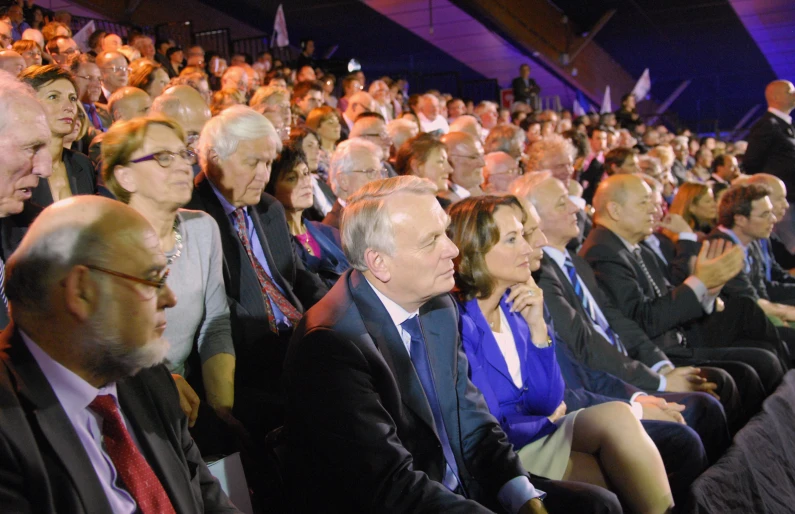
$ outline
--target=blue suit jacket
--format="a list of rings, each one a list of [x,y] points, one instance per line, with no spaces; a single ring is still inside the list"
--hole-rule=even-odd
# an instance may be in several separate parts
[[[341,275],[351,267],[342,250],[339,231],[335,228],[315,221],[305,220],[307,231],[315,240],[321,248],[321,256],[319,257],[310,254],[297,239],[293,236],[293,244],[299,257],[302,261],[306,269],[318,275],[326,284],[329,288],[333,286]]]
[[[556,427],[547,417],[554,412],[563,399],[565,385],[555,355],[554,345],[548,348],[537,348],[532,342],[528,325],[519,313],[511,313],[504,296],[500,303],[513,335],[521,363],[523,388],[517,388],[510,375],[506,363],[488,324],[475,299],[459,305],[461,314],[459,323],[464,350],[470,362],[471,381],[482,391],[490,410],[500,422],[510,441],[517,449],[555,431]]]

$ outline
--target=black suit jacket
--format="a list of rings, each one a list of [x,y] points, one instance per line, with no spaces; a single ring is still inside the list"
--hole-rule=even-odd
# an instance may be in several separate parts
[[[663,295],[657,298],[651,285],[633,254],[615,234],[607,228],[597,225],[590,233],[579,253],[593,269],[600,287],[625,316],[635,321],[651,340],[668,355],[689,357],[693,353],[679,344],[677,330],[685,332],[687,338],[693,340],[699,337],[697,330],[688,330],[684,325],[704,316],[702,305],[693,290],[685,284],[669,289],[669,285],[654,253],[641,244],[641,250],[645,264]]]
[[[468,362],[460,344],[457,307],[449,294],[430,299],[419,311],[444,422],[467,497],[476,500],[478,504],[453,494],[441,484],[445,471],[445,461],[428,402],[400,335],[386,310],[360,271],[346,272],[323,300],[307,312],[291,340],[285,367],[285,382],[288,394],[287,429],[291,474],[298,484],[314,484],[308,511],[321,506],[328,512],[398,512],[413,513],[447,512],[466,513],[491,512],[480,505],[494,506],[499,489],[508,481],[526,473],[496,419],[490,413],[481,394],[468,378]]]
[[[42,210],[42,208],[28,201],[24,203],[23,211],[17,214],[5,217],[0,219],[0,259],[5,263],[18,246],[26,233],[28,228]],[[9,314],[6,306],[0,301],[0,330],[4,329],[10,322]]]
[[[342,212],[344,208],[341,203],[337,200],[333,204],[332,208],[322,221],[323,224],[331,226],[339,230],[341,223]]]
[[[11,325],[0,337],[0,444],[0,503],[3,512],[67,513],[74,514],[107,514],[111,509],[90,461],[57,397],[16,330]],[[119,402],[144,456],[161,482],[177,513],[191,514],[199,512],[230,513],[237,511],[210,473],[189,433],[187,420],[180,408],[178,394],[172,378],[164,366],[156,366],[117,383]]]
[[[516,77],[512,82],[512,86],[514,98],[514,102],[520,102],[532,104],[532,99],[540,93],[540,88],[534,79],[529,78],[527,83],[520,77]]]
[[[751,128],[747,139],[748,143],[747,150],[743,158],[743,165],[746,172],[752,174],[763,172],[772,174],[784,181],[787,186],[787,197],[790,202],[795,201],[795,129],[780,118],[767,111]]]
[[[63,160],[65,165],[71,191],[73,195],[91,195],[96,194],[97,190],[96,176],[94,171],[94,167],[88,157],[83,154],[68,149],[64,149],[63,154]],[[33,189],[30,201],[42,207],[46,207],[53,203],[53,197],[47,180],[40,180],[38,186]]]
[[[593,272],[586,262],[576,254],[571,257],[581,281],[588,289],[613,330],[619,336],[629,355],[625,356],[597,331],[563,270],[545,253],[542,259],[538,284],[544,292],[544,301],[554,321],[557,332],[576,360],[591,368],[611,374],[641,389],[656,391],[660,383],[660,375],[649,368],[669,358],[652,343],[640,327],[621,313],[600,290]]]
[[[278,390],[281,366],[286,348],[286,341],[278,341],[270,330],[264,296],[254,269],[229,217],[225,213],[206,176],[202,173],[196,177],[193,198],[186,208],[205,211],[213,217],[219,226],[223,251],[223,271],[226,293],[229,300],[232,334],[237,356],[236,381],[237,386]],[[327,291],[325,284],[313,273],[306,270],[295,252],[287,225],[284,209],[276,199],[264,193],[259,204],[247,208],[252,220],[274,281],[282,288],[288,300],[301,312],[315,304]]]

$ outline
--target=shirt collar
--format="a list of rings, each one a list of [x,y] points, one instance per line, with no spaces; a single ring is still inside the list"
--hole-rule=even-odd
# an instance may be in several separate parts
[[[544,246],[542,249],[544,253],[554,261],[559,267],[565,271],[564,266],[566,258],[569,254],[565,251],[562,251],[558,249],[551,246]]]
[[[209,177],[206,177],[213,191],[217,197],[221,204],[223,208],[226,215],[231,215],[236,209],[224,196],[217,188],[213,182]]]
[[[636,252],[634,251],[641,247],[637,244],[632,244],[619,235],[617,233],[613,232],[619,239],[631,252]]]
[[[747,246],[743,244],[734,231],[722,225],[720,225],[716,228],[720,231],[730,236],[734,243],[740,245],[744,251],[747,251]]]
[[[342,198],[337,198],[337,200],[343,208],[347,207],[347,204],[346,200],[340,199]]]
[[[771,113],[785,121],[789,124],[791,125],[792,123],[792,119],[791,115],[784,113],[784,112],[772,107],[769,107],[767,111]]]
[[[652,233],[652,234],[648,236],[644,241],[658,250],[660,250],[661,246],[660,240],[658,238],[656,234]]]
[[[468,190],[459,185],[449,181],[449,186],[453,193],[457,195],[462,199],[467,198],[472,195]]]
[[[407,311],[395,302],[386,296],[376,288],[373,285],[370,281],[365,278],[368,284],[373,290],[386,309],[394,324],[399,328],[403,322],[419,314],[419,310],[412,312]]]
[[[19,330],[22,339],[49,383],[65,412],[70,413],[78,412],[86,409],[89,405],[98,395],[107,394],[111,395],[118,405],[117,391],[115,382],[98,389],[93,386],[52,358],[25,334],[23,330]]]

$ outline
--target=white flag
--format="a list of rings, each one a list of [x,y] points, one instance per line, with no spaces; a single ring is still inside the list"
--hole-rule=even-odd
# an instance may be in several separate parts
[[[577,117],[586,115],[586,113],[582,107],[577,99],[575,99],[573,105],[573,115]]]
[[[283,8],[282,4],[279,4],[276,15],[274,25],[273,34],[271,42],[271,46],[275,46],[280,47],[284,47],[289,46],[289,40]]]
[[[92,33],[96,31],[95,22],[92,20],[85,25],[75,34],[74,34],[72,39],[74,40],[81,52],[85,53],[91,50],[88,44],[88,40]]]
[[[644,71],[634,88],[632,93],[635,97],[637,101],[641,101],[647,96],[651,88],[651,83],[649,71],[647,67]]]
[[[610,85],[606,86],[606,87],[601,107],[600,114],[611,113],[612,109],[610,91]]]

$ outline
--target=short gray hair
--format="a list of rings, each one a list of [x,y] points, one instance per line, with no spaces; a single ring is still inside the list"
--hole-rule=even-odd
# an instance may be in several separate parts
[[[209,120],[202,131],[197,147],[199,160],[202,170],[206,170],[210,152],[214,150],[221,160],[225,160],[235,152],[240,142],[267,137],[274,146],[277,152],[281,152],[282,142],[271,122],[261,114],[246,106],[236,105],[226,109],[216,116]]]
[[[392,256],[395,251],[394,232],[386,204],[387,198],[399,193],[436,195],[437,190],[434,184],[427,179],[408,175],[373,181],[360,188],[349,200],[342,214],[341,237],[343,250],[352,267],[360,271],[367,271],[365,254],[368,248]]]
[[[367,154],[375,155],[380,162],[383,158],[383,153],[380,147],[373,143],[363,138],[353,138],[342,142],[338,145],[330,159],[328,174],[328,180],[335,194],[338,190],[337,177],[341,174],[346,173],[350,173],[354,171],[354,161],[358,155]]]
[[[4,132],[10,118],[10,111],[11,107],[26,98],[37,101],[33,88],[27,84],[20,81],[10,73],[0,69],[0,135]]]
[[[537,207],[535,195],[533,194],[534,190],[549,179],[554,177],[550,171],[535,171],[523,175],[513,181],[509,189],[510,194],[527,200]]]
[[[271,99],[281,96],[285,98],[289,103],[291,95],[289,90],[280,86],[274,85],[267,85],[269,86],[259,87],[252,97],[249,102],[250,107],[255,109],[263,104],[269,103]]]
[[[419,131],[417,124],[409,119],[400,118],[390,121],[386,126],[386,131],[392,141],[395,148],[398,149],[409,139],[416,136]]]
[[[576,150],[570,140],[557,134],[552,134],[532,144],[527,151],[527,168],[532,171],[539,171],[544,169],[541,163],[551,154],[558,152],[567,154],[574,160],[576,157]]]

